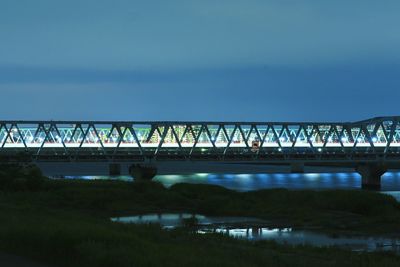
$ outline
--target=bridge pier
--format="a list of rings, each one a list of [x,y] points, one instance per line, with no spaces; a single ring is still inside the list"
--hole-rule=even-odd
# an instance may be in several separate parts
[[[117,163],[110,163],[109,166],[109,175],[121,175],[121,164]]]
[[[291,169],[291,173],[304,173],[304,163],[291,163],[290,167]]]
[[[143,181],[148,180],[148,181],[152,180],[157,173],[157,167],[154,165],[148,165],[134,164],[129,167],[129,174],[137,181]]]
[[[356,171],[361,175],[362,179],[362,189],[376,190],[380,190],[381,186],[381,177],[387,170],[387,168],[382,164],[361,164],[356,167]]]

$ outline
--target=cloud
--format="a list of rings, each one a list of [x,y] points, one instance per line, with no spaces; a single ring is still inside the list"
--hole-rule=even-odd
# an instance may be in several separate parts
[[[72,67],[114,69],[181,69],[252,65],[301,66],[338,64],[346,62],[362,62],[366,60],[383,60],[394,63],[400,59],[400,34],[398,13],[400,2],[393,0],[385,1],[384,5],[374,0],[358,1],[295,1],[291,0],[248,1],[242,0],[220,1],[181,1],[177,0],[165,1],[80,1],[76,0],[64,1],[39,0],[35,1],[20,1],[4,0],[0,9],[0,64],[12,64],[51,67]]]
[[[172,120],[224,120],[261,121],[358,120],[381,115],[394,115],[398,112],[397,103],[400,96],[400,17],[398,13],[400,1],[388,0],[383,4],[377,0],[333,1],[309,0],[216,0],[188,1],[180,0],[160,1],[105,0],[67,1],[39,0],[1,0],[0,5],[0,88],[2,102],[0,113],[4,119]]]
[[[375,116],[394,115],[398,113],[398,100],[400,96],[400,65],[378,65],[373,63],[366,65],[344,65],[329,67],[296,68],[259,66],[225,69],[207,69],[176,71],[145,71],[139,72],[129,71],[69,69],[32,69],[25,67],[23,71],[16,67],[14,74],[10,69],[5,78],[0,78],[0,89],[2,100],[0,111],[3,119],[52,119],[56,120],[71,119],[102,120],[157,120],[256,121],[353,121]],[[6,73],[5,69],[0,69],[0,73]]]

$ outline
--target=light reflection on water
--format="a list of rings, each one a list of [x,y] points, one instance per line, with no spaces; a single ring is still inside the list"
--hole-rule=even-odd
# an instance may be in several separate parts
[[[180,175],[162,175],[156,176],[155,180],[160,182],[167,186],[171,186],[176,183],[190,183],[213,184],[240,191],[246,191],[269,188],[307,189],[361,189],[361,178],[358,173],[348,173],[308,173],[302,174],[280,173],[273,174],[269,173],[253,174],[220,174],[212,173],[200,176],[198,174]],[[400,173],[396,172],[387,172],[382,178],[382,191],[400,191]]]
[[[354,173],[319,174],[315,173],[307,174],[289,174],[278,173],[276,174],[209,174],[206,176],[200,176],[196,174],[190,175],[161,175],[156,177],[155,180],[160,182],[167,186],[170,186],[176,183],[180,183],[184,182],[189,183],[213,184],[223,186],[230,189],[241,191],[246,191],[269,188],[309,189],[327,189],[331,188],[350,189],[361,188],[361,179],[359,175]],[[387,186],[392,187],[393,182],[389,181],[389,184],[384,182],[383,189],[384,191]]]
[[[318,189],[322,190],[327,189],[361,189],[361,178],[359,174],[350,172],[344,172],[342,173],[308,173],[302,174],[280,173],[232,174],[234,173],[199,173],[176,175],[157,175],[154,180],[160,182],[166,186],[169,187],[177,183],[185,183],[210,184],[222,186],[233,190],[242,191],[247,191],[272,188],[303,189]],[[388,172],[383,175],[381,191],[392,195],[400,200],[400,172]],[[111,179],[129,181],[134,180],[129,176],[66,176],[67,179],[74,179],[78,178],[85,179]]]
[[[196,218],[197,223],[201,225],[232,224],[244,224],[261,225],[266,223],[266,221],[260,219],[249,217],[208,217],[201,215],[197,214],[181,213],[177,214],[173,213],[163,213],[161,214],[149,214],[132,216],[112,218],[111,220],[115,222],[129,223],[140,224],[148,224],[155,223],[160,225],[165,228],[172,228],[180,226],[183,226],[183,219]]]
[[[112,218],[110,219],[115,222],[141,224],[158,224],[165,229],[172,229],[178,227],[183,226],[183,220],[191,218],[193,215],[196,219],[198,225],[197,230],[197,234],[219,233],[228,235],[232,237],[251,240],[273,240],[279,243],[286,244],[298,245],[329,246],[335,246],[360,251],[374,251],[383,250],[399,252],[400,244],[400,240],[394,238],[372,237],[360,237],[330,236],[325,234],[302,230],[295,230],[291,228],[272,228],[264,227],[268,222],[256,218],[246,217],[209,217],[198,214],[194,215],[183,213],[185,214],[150,214],[126,217]]]
[[[322,176],[318,174],[209,174],[206,176],[199,176],[195,174],[191,175],[161,175],[156,177],[155,180],[160,182],[167,186],[170,186],[176,183],[181,183],[183,182],[190,183],[213,184],[240,191],[247,191],[268,188],[288,188],[292,189],[305,188],[321,189],[328,188],[356,188],[360,186],[354,183],[350,183],[347,181],[341,182],[333,176],[331,179],[326,179]]]
[[[321,247],[334,246],[349,249],[355,251],[389,251],[400,252],[400,240],[394,238],[372,237],[357,237],[335,236],[335,237],[325,234],[308,231],[298,230],[294,230],[291,228],[278,229],[262,228],[253,228],[239,228],[229,229],[219,228],[212,230],[218,233],[223,233],[233,237],[252,240],[272,240],[282,244],[301,245],[309,245]],[[207,233],[207,231],[203,231],[202,232]]]

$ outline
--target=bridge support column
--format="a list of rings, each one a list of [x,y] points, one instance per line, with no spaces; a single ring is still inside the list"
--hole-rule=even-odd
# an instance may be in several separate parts
[[[116,163],[113,163],[109,164],[109,175],[121,175],[121,164]]]
[[[157,172],[157,167],[154,165],[148,165],[134,164],[129,167],[129,173],[135,180],[136,181],[144,181],[148,180],[149,181],[153,179],[156,176]]]
[[[357,166],[356,171],[361,175],[362,179],[362,189],[376,190],[380,190],[381,186],[381,177],[387,170],[387,169],[384,165],[380,164],[361,164]]]
[[[291,173],[304,173],[304,163],[291,163],[290,168],[291,166]]]

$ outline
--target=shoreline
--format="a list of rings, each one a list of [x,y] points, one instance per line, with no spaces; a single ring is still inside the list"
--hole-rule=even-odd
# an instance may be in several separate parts
[[[393,237],[392,233],[400,233],[400,204],[391,196],[374,192],[355,190],[328,190],[324,191],[306,190],[266,189],[256,191],[240,192],[213,185],[197,184],[176,184],[168,188],[157,182],[129,182],[106,180],[60,180],[44,179],[43,182],[26,187],[24,183],[30,180],[30,175],[9,180],[13,186],[3,188],[0,192],[0,219],[2,223],[0,230],[0,250],[57,266],[104,266],[105,261],[110,266],[121,267],[135,265],[196,266],[255,266],[276,265],[282,262],[287,262],[291,265],[303,262],[303,266],[326,266],[333,258],[344,267],[350,257],[352,264],[362,264],[367,261],[370,266],[379,266],[383,260],[390,266],[399,266],[400,256],[390,252],[352,252],[345,249],[283,244],[267,240],[251,242],[221,235],[194,235],[189,229],[162,230],[158,225],[127,225],[111,222],[110,218],[125,215],[170,212],[184,212],[214,216],[233,216],[254,217],[266,220],[271,227],[303,229],[315,232],[364,236],[389,236]],[[225,263],[221,265],[221,258]]]

